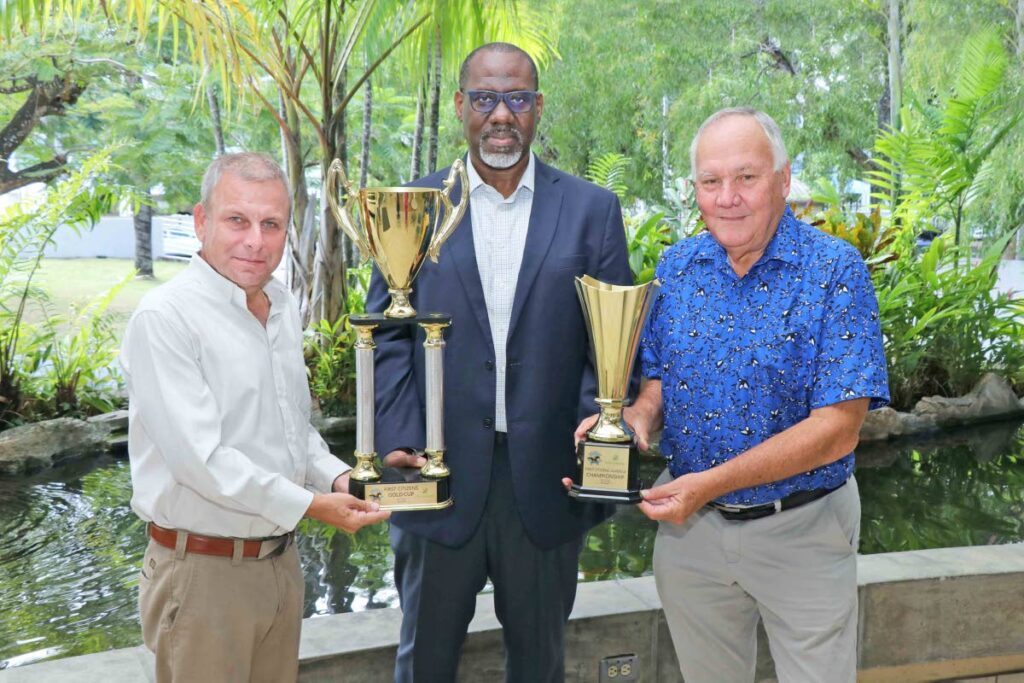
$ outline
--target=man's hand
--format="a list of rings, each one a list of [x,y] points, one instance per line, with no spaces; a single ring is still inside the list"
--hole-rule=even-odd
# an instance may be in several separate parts
[[[406,467],[421,468],[428,461],[420,452],[411,452],[401,449],[396,449],[387,454],[383,460],[384,467]]]
[[[586,434],[596,423],[599,417],[599,414],[595,414],[583,419],[577,428],[574,433],[574,446],[578,446],[580,442],[586,439]]]
[[[638,504],[639,509],[652,520],[669,522],[675,524],[682,524],[696,511],[710,501],[711,497],[704,493],[699,474],[687,474],[652,489],[640,491],[644,500]]]
[[[349,483],[351,470],[347,470],[347,471],[335,479],[332,485],[332,492],[337,493],[342,493],[349,494]]]
[[[365,526],[383,521],[390,517],[390,511],[380,511],[377,503],[369,502],[358,499],[346,493],[331,493],[327,494],[315,494],[312,502],[306,512],[306,516],[317,520],[351,533]]]
[[[633,406],[628,406],[623,409],[623,419],[633,432],[635,441],[641,451],[647,451],[651,448],[649,442],[651,433],[655,428],[655,416],[652,416],[649,412]]]

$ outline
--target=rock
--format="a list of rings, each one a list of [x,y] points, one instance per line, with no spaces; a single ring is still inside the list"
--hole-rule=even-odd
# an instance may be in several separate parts
[[[311,421],[314,426],[325,439],[338,438],[355,432],[356,426],[356,418],[351,416],[347,417],[326,417],[314,415]]]
[[[128,410],[118,410],[112,412],[94,416],[87,419],[88,423],[109,425],[110,431],[127,431],[128,427]]]
[[[899,412],[889,407],[885,407],[868,412],[861,428],[859,438],[861,442],[883,440],[903,434],[903,428]]]
[[[62,460],[103,452],[106,448],[106,437],[111,431],[108,425],[67,418],[59,418],[12,428],[0,433],[0,474],[26,473],[50,466]]]
[[[927,433],[937,431],[938,427],[934,417],[917,415],[913,413],[898,413],[901,424],[902,434],[905,435]]]
[[[1020,402],[1007,382],[1001,377],[993,373],[987,373],[968,395],[960,397],[950,398],[935,396],[922,398],[913,409],[913,413],[920,417],[930,419],[940,426],[961,424],[982,419],[1022,413],[1022,408]]]

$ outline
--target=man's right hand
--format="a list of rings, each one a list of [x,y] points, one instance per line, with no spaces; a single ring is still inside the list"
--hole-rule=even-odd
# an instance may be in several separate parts
[[[361,500],[351,495],[342,493],[330,493],[328,494],[315,494],[312,502],[306,512],[306,516],[312,518],[348,532],[352,533],[365,526],[387,520],[390,516],[390,511],[380,511],[377,503]]]
[[[384,467],[404,467],[421,468],[426,464],[427,460],[420,452],[411,452],[401,449],[397,449],[388,453],[383,460]]]

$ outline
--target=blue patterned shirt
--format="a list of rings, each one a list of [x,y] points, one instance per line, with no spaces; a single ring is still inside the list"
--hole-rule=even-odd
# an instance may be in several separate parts
[[[859,253],[850,245],[797,220],[788,209],[762,256],[742,279],[729,266],[725,250],[706,232],[671,246],[663,256],[656,271],[662,285],[647,323],[640,349],[643,376],[662,380],[665,423],[661,446],[673,476],[711,469],[807,418],[811,410],[852,399],[870,397],[872,409],[883,406],[890,400],[877,304],[870,277]],[[773,501],[796,491],[839,486],[852,472],[855,458],[852,452],[836,462],[784,480],[728,493],[719,502],[736,505],[755,505]]]

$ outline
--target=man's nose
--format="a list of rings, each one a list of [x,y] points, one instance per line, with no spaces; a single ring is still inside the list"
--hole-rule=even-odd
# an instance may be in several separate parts
[[[720,206],[727,207],[736,206],[739,202],[740,196],[735,183],[730,180],[724,180],[718,193],[716,199],[716,203]]]
[[[258,250],[261,248],[263,241],[263,236],[261,226],[257,223],[253,223],[246,232],[244,240],[245,246],[253,250]]]
[[[508,107],[504,99],[501,99],[497,104],[490,114],[490,118],[491,122],[510,122],[514,120],[514,115]]]

